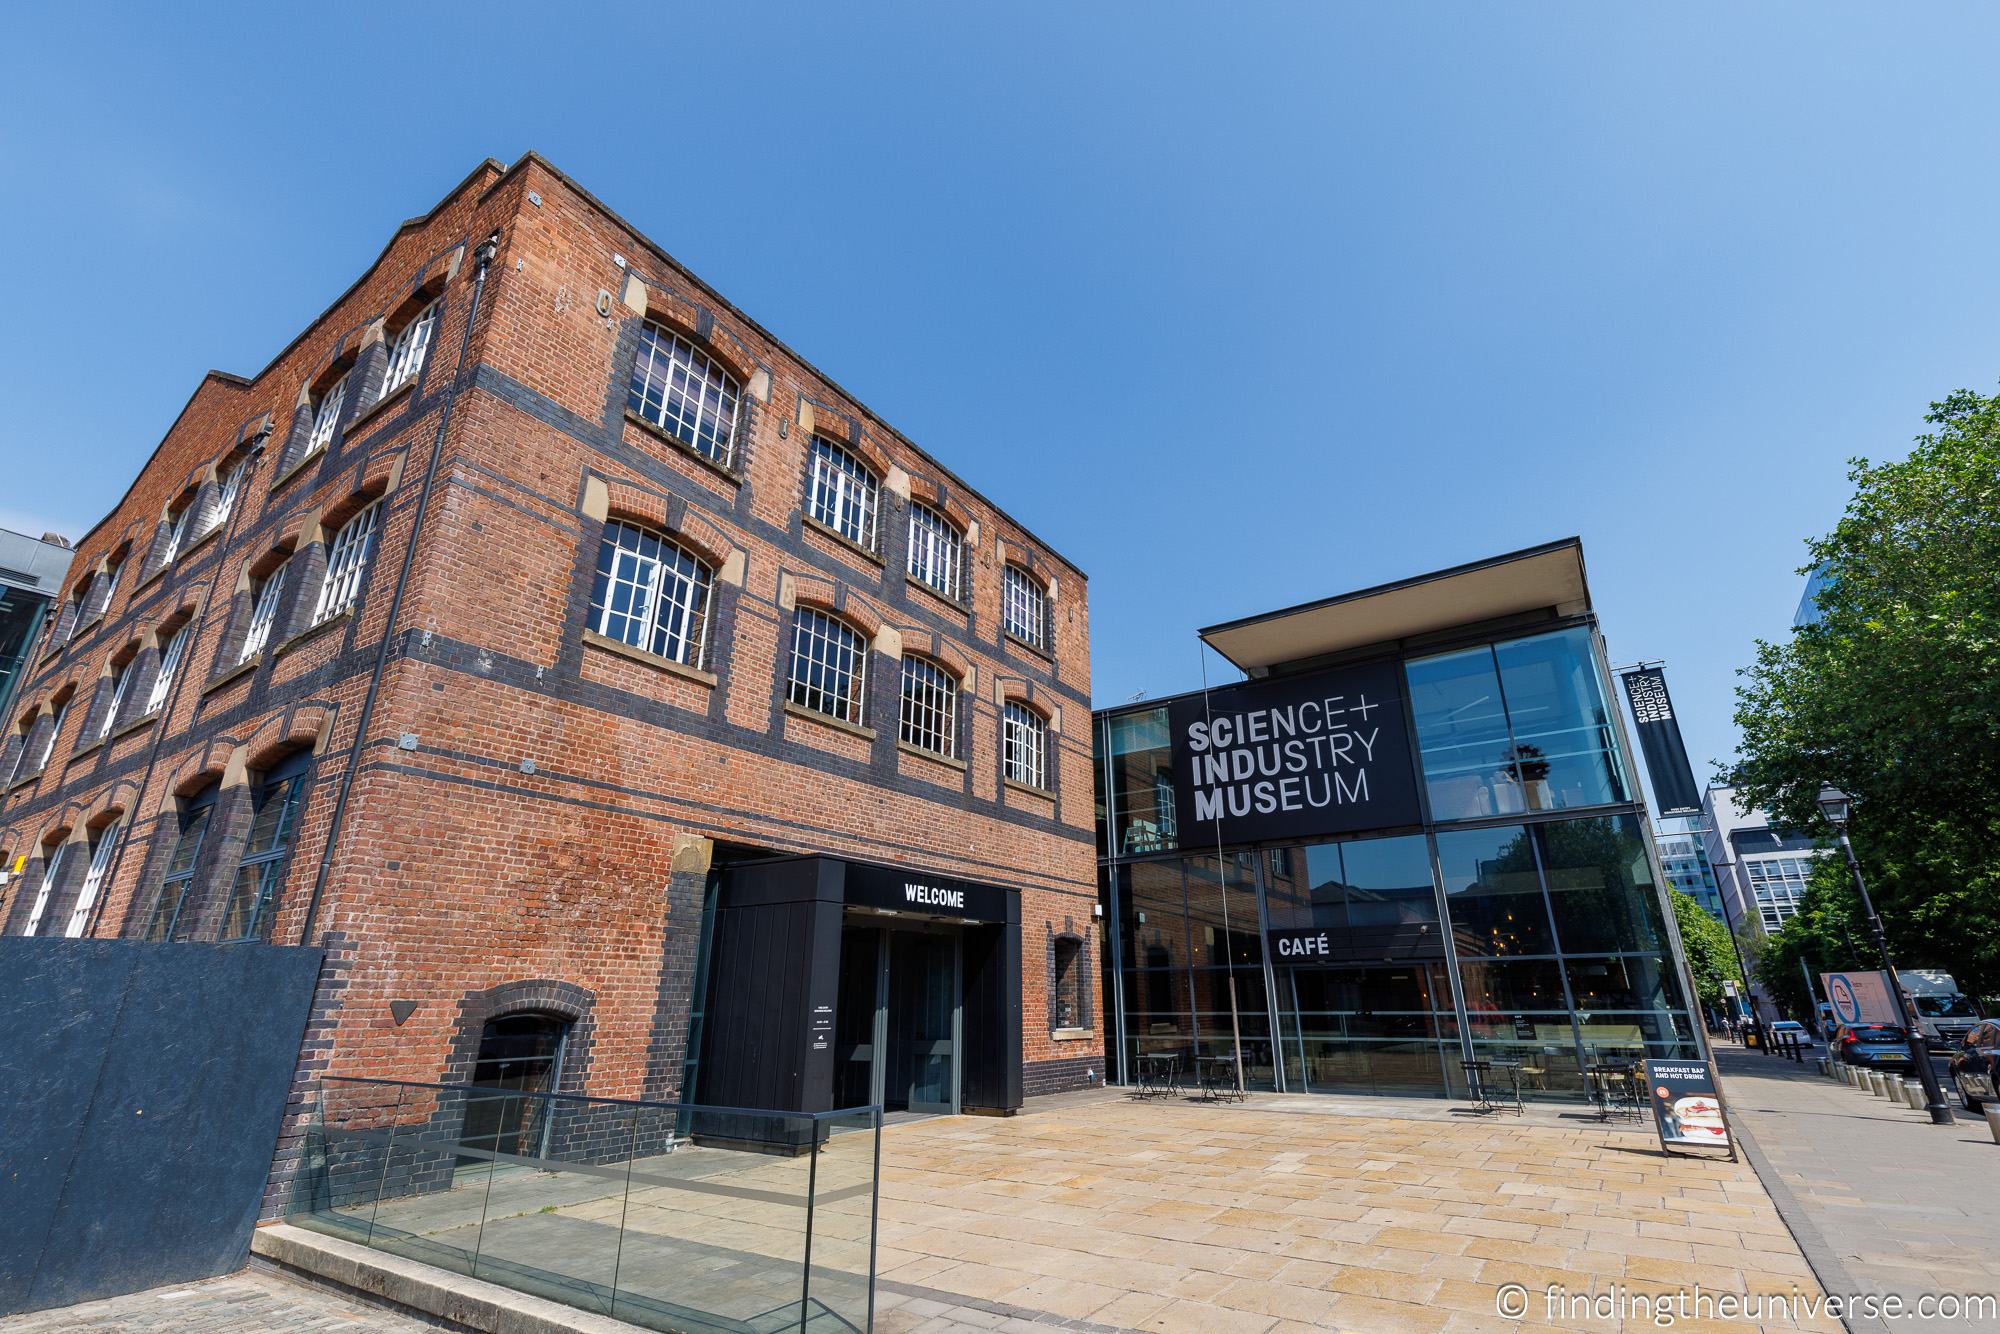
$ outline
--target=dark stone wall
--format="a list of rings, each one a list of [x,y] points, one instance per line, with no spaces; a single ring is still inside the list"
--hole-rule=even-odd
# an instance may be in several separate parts
[[[0,1012],[8,1016],[9,1040],[0,1044],[0,1112],[6,1171],[0,1171],[0,1315],[50,1308],[231,1272],[244,1265],[322,956],[319,950],[252,945],[152,944],[131,941],[0,937]]]

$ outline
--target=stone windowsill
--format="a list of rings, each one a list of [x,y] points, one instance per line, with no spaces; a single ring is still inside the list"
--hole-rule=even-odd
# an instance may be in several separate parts
[[[1011,644],[1053,665],[1055,655],[1048,649],[1037,645],[1011,632],[1003,630],[1003,638]]]
[[[803,527],[807,530],[820,533],[879,567],[887,565],[884,558],[880,555],[813,517],[809,514],[801,514]]]
[[[73,765],[99,749],[103,746],[107,738],[101,735],[87,743],[76,748],[66,762],[66,766]]]
[[[203,688],[204,695],[217,690],[251,672],[262,663],[264,655],[260,652],[242,660],[232,667],[211,679]]]
[[[665,428],[628,408],[625,414],[626,421],[685,455],[718,477],[734,486],[740,486],[743,481],[742,475],[710,457],[702,451]]]
[[[711,688],[716,686],[718,678],[715,674],[633,646],[595,631],[584,630],[583,641],[586,646],[602,650]]]
[[[970,604],[942,592],[929,583],[906,571],[906,583],[915,588],[960,616],[970,616],[972,609]]]
[[[304,470],[309,464],[325,455],[328,447],[324,445],[307,453],[280,472],[271,484],[270,490],[275,491],[282,487]]]
[[[1058,1042],[1085,1040],[1094,1037],[1095,1028],[1087,1027],[1054,1028],[1051,1032],[1051,1040]]]
[[[156,709],[116,728],[110,735],[110,740],[115,740],[153,725],[160,719],[162,710]]]
[[[1053,802],[1058,795],[1052,790],[1025,783],[1009,778],[1003,778],[1003,784],[1005,788],[1017,791]]]
[[[31,772],[17,777],[9,784],[8,791],[12,792],[34,783],[44,772],[44,768],[38,768]]]
[[[802,706],[787,700],[784,706],[785,713],[872,741],[876,738],[877,734],[874,729],[851,723],[828,714]]]
[[[139,592],[158,582],[172,567],[173,562],[167,562],[144,576],[133,587],[132,592],[135,598]]]
[[[353,609],[349,608],[314,625],[292,636],[274,650],[272,654],[274,658],[286,654],[307,642],[348,621],[353,616]]]
[[[963,771],[968,767],[965,760],[948,756],[932,750],[899,740],[898,751],[929,762]]]
[[[416,379],[412,378],[396,389],[355,412],[346,424],[344,430],[349,433],[353,432],[363,423],[385,411],[392,405],[411,396],[416,388]]]

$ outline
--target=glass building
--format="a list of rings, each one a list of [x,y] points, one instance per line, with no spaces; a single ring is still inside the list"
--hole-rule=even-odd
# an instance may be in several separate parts
[[[1727,925],[1717,878],[1704,850],[1699,815],[1664,818],[1656,835],[1656,843],[1662,868],[1668,884],[1691,898],[1716,922]]]
[[[1248,1087],[1296,1092],[1462,1095],[1467,1058],[1517,1060],[1528,1098],[1583,1098],[1589,1065],[1644,1057],[1700,1058],[1683,960],[1584,583],[1581,546],[1573,540],[1202,631],[1205,642],[1247,673],[1240,685],[1104,710],[1094,718],[1111,1076],[1130,1083],[1140,1056],[1240,1057]]]

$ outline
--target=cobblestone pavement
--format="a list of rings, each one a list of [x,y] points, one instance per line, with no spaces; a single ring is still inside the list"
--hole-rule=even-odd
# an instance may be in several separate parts
[[[1984,1120],[1955,1107],[1955,1126],[1932,1127],[1926,1114],[1826,1079],[1813,1063],[1802,1065],[1723,1045],[1716,1054],[1732,1117],[1750,1136],[1765,1169],[1774,1173],[1780,1205],[1804,1215],[1807,1249],[1828,1287],[1867,1293],[1897,1293],[1913,1303],[1922,1294],[2000,1294],[2000,1203],[1993,1186],[2000,1177],[2000,1152]],[[1855,1331],[1893,1329],[1898,1334],[2000,1327],[2000,1317],[1849,1322]]]
[[[1380,1100],[1378,1114],[1315,1114],[1296,1099],[1256,1098],[1237,1106],[1102,1099],[1009,1119],[953,1118],[895,1127],[883,1135],[877,1330],[898,1334],[994,1329],[1030,1331],[1068,1320],[1083,1328],[1269,1334],[1329,1329],[1378,1334],[1649,1330],[1651,1321],[1583,1313],[1550,1320],[1544,1294],[1551,1284],[1584,1295],[1651,1297],[1700,1284],[1708,1293],[1818,1295],[1811,1268],[1751,1167],[1713,1157],[1663,1156],[1649,1132],[1600,1125],[1582,1115],[1472,1118],[1433,1102],[1400,1116],[1397,1101]],[[1680,1323],[1683,1330],[1839,1329],[1824,1317]],[[1495,1314],[1506,1284],[1526,1288],[1524,1320]]]
[[[235,1274],[188,1285],[175,1285],[60,1309],[0,1320],[0,1328],[12,1334],[71,1334],[77,1330],[102,1334],[154,1334],[159,1331],[198,1331],[202,1334],[270,1334],[274,1331],[434,1331],[434,1326],[390,1312],[347,1301],[331,1293],[290,1281],[267,1271],[248,1269]]]

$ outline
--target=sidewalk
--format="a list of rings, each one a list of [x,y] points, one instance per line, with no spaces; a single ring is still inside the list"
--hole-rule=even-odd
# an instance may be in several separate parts
[[[1953,1127],[1932,1127],[1925,1115],[1822,1077],[1812,1060],[1803,1065],[1740,1048],[1718,1044],[1715,1053],[1731,1115],[1752,1151],[1752,1160],[1829,1292],[1897,1293],[1912,1303],[1922,1294],[2000,1294],[2000,1153],[1983,1119],[1959,1110]],[[1979,1327],[1979,1321],[1963,1319],[1873,1321],[1856,1318],[1848,1325],[1857,1334],[1886,1330],[1911,1334]]]
[[[172,1285],[70,1307],[0,1319],[0,1324],[13,1334],[161,1334],[169,1330],[189,1334],[266,1334],[281,1330],[293,1334],[347,1334],[436,1330],[434,1324],[296,1282],[264,1270],[255,1268],[191,1284]]]

